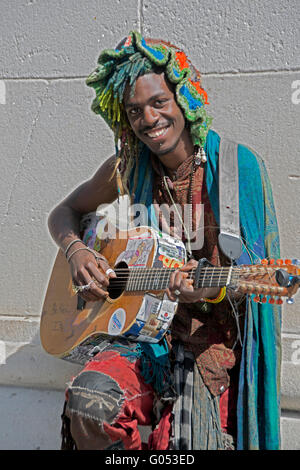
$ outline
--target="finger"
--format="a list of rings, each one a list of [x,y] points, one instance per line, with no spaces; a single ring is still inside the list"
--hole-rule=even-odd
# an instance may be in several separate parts
[[[198,266],[198,262],[195,260],[189,260],[185,265],[180,268],[180,271],[189,271]]]
[[[169,286],[168,286],[170,291],[174,290],[175,289],[174,284],[175,278],[177,271],[175,271],[171,273],[169,280]]]
[[[188,281],[184,280],[181,285],[180,287],[180,291],[182,296],[188,295],[190,296],[192,292],[194,295],[194,291],[193,287]]]
[[[91,302],[99,301],[99,298],[90,292],[91,291],[86,290],[84,291],[78,291],[76,295],[77,295],[83,299],[84,301],[88,302],[92,301]]]
[[[175,301],[179,298],[173,294],[168,287],[165,292],[166,292],[167,295],[171,301]]]
[[[109,295],[109,294],[105,288],[106,287],[103,287],[101,283],[98,283],[98,281],[96,281],[91,284],[91,286],[89,292],[94,295],[98,297],[98,299],[106,299]]]
[[[94,263],[89,263],[88,266],[89,272],[92,277],[98,282],[102,285],[106,287],[109,285],[109,281],[105,275],[99,269]]]
[[[86,294],[90,299],[97,300],[106,298],[109,295],[105,288],[104,283],[108,284],[108,283],[104,276],[100,274],[100,279],[99,281],[92,278],[87,270],[84,268],[78,272],[78,286],[90,285],[89,288],[81,293]],[[97,272],[97,268],[95,267],[95,268]]]
[[[117,278],[117,276],[115,272],[112,268],[109,267],[105,272],[105,275],[110,278]]]
[[[108,293],[108,292],[99,288],[93,289],[93,287],[92,287],[94,283],[92,283],[89,288],[83,291],[79,291],[77,294],[85,300],[88,301],[94,301],[105,300],[109,294]]]
[[[101,256],[97,261],[98,261],[98,265],[102,270],[107,277],[110,278],[116,278],[117,276],[113,269],[111,267],[108,262],[105,258]]]
[[[188,273],[184,273],[180,271],[178,271],[175,273],[174,282],[174,290],[181,290],[181,289],[184,285],[185,280],[187,279],[189,275]]]
[[[179,272],[181,271],[176,271],[178,272],[175,272],[174,281],[174,289],[172,290],[180,290],[181,285],[183,277],[183,273]]]

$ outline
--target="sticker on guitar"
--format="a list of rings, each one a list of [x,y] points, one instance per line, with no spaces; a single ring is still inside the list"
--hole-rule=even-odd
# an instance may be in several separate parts
[[[126,263],[129,267],[133,266],[138,267],[146,267],[148,259],[152,249],[154,241],[153,238],[147,237],[149,238],[132,238],[128,239],[126,249],[118,257],[115,264],[117,264],[122,261]]]
[[[114,336],[120,335],[121,332],[124,326],[126,319],[126,313],[124,309],[123,308],[119,308],[113,312],[109,321],[108,328],[108,334]]]

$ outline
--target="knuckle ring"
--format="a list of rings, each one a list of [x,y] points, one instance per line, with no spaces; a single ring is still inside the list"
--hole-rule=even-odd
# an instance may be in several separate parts
[[[89,290],[91,285],[94,281],[95,280],[91,280],[88,284],[80,286],[77,286],[73,284],[72,287],[73,293],[74,291],[77,295],[78,292],[81,292]]]
[[[105,273],[107,277],[110,273],[111,273],[115,272],[112,270],[114,269],[108,268],[110,269],[107,269]]]
[[[89,290],[91,285],[94,281],[95,280],[92,280],[87,284],[79,287],[82,288],[79,290],[84,291]]]
[[[175,297],[176,296],[179,296],[181,293],[177,288],[174,292]]]
[[[79,286],[77,286],[73,284],[72,285],[72,290],[74,294],[77,294],[79,291]]]

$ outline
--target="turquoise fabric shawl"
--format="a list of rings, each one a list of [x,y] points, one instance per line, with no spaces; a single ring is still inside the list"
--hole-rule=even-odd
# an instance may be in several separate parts
[[[241,363],[240,367],[238,400],[237,405],[237,449],[242,450],[275,450],[280,448],[280,381],[281,359],[281,307],[268,304],[256,304],[249,296],[247,302]],[[242,145],[238,145],[239,182],[239,203],[241,234],[246,248],[236,264],[256,264],[263,258],[280,258],[278,228],[270,183],[263,161],[256,153]],[[217,223],[219,223],[218,182],[218,165],[220,136],[210,129],[207,136],[205,147],[207,158],[205,170],[206,183],[210,201]],[[148,208],[150,219],[155,226],[155,217],[151,207],[152,201],[152,169],[148,148],[141,145],[139,167],[139,183],[135,193],[135,202],[145,204]],[[166,359],[164,347],[140,343],[145,353],[163,364]],[[164,356],[160,356],[162,350],[164,350]]]

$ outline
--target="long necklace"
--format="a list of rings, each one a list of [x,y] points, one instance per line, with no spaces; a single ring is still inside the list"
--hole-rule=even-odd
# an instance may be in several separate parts
[[[175,203],[170,190],[168,182],[169,177],[165,175],[163,177],[163,181],[166,189],[174,208],[175,208],[178,217],[183,228],[186,240],[186,247],[188,259],[192,259],[193,257],[191,246],[191,234],[193,231],[193,203],[194,181],[194,176],[196,169],[201,163],[206,161],[206,156],[203,148],[196,148],[194,153],[194,157],[192,162],[189,180],[188,195],[188,206],[189,210],[188,215],[188,228],[187,228],[179,211]]]

